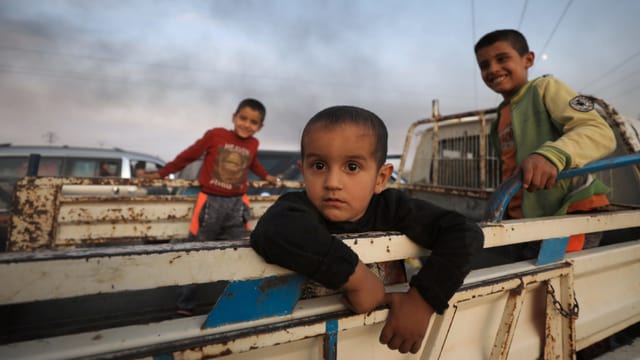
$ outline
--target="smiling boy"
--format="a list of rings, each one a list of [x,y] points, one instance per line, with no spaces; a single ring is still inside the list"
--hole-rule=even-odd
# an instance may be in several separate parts
[[[387,130],[381,119],[368,110],[351,106],[334,106],[319,112],[309,120],[302,133],[300,166],[304,179],[306,191],[283,194],[262,216],[251,235],[251,245],[267,262],[277,264],[305,275],[329,288],[343,290],[345,303],[351,310],[360,313],[370,311],[383,304],[390,304],[390,313],[380,336],[380,342],[403,353],[419,351],[433,310],[441,315],[448,306],[448,301],[459,287],[470,270],[471,258],[483,247],[483,233],[476,224],[459,214],[411,197],[396,189],[384,189],[394,167],[384,163],[387,150]],[[356,254],[333,234],[367,232],[369,231],[398,231],[432,251],[420,272],[411,279],[409,292],[385,294],[382,282],[361,262]]]
[[[525,37],[519,31],[507,29],[493,31],[483,36],[476,44],[474,49],[483,81],[491,89],[502,96],[504,100],[498,107],[498,120],[492,125],[491,140],[501,159],[502,181],[515,174],[521,174],[523,187],[527,192],[519,191],[508,204],[507,217],[515,218],[549,216],[581,211],[586,212],[608,204],[607,187],[591,175],[556,181],[558,172],[570,168],[581,167],[590,162],[606,156],[615,149],[616,141],[612,130],[594,108],[594,104],[589,97],[579,95],[559,80],[551,76],[545,76],[528,81],[528,70],[534,65],[535,55],[530,51]],[[582,250],[585,236],[575,236],[570,239],[567,251]],[[524,252],[522,258],[530,258],[538,253],[534,250]]]
[[[209,130],[197,141],[157,172],[144,174],[148,178],[163,178],[182,169],[187,165],[203,156],[204,158],[198,178],[201,189],[195,204],[189,238],[198,241],[209,241],[223,239],[239,239],[249,235],[246,225],[248,218],[248,210],[243,198],[248,186],[247,181],[249,169],[260,177],[274,184],[278,183],[276,177],[268,174],[256,157],[259,141],[254,136],[264,125],[266,110],[263,104],[257,100],[248,98],[241,101],[232,116],[233,129],[215,128]],[[181,288],[178,300],[178,314],[189,316],[195,307],[195,286],[189,285]]]

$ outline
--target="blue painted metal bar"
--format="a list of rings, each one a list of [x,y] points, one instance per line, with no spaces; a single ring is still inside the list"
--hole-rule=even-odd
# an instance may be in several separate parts
[[[301,275],[291,274],[292,275],[276,276],[258,279],[230,282],[227,287],[214,306],[203,325],[203,328],[212,328],[227,324],[256,320],[273,316],[279,316],[291,314],[300,296],[305,278]]]
[[[516,174],[500,184],[489,200],[489,206],[486,212],[483,220],[489,222],[499,222],[503,218],[507,205],[512,198],[522,186],[520,174]],[[636,153],[617,157],[604,159],[590,163],[581,168],[567,170],[559,173],[557,179],[562,179],[600,171],[610,169],[627,166],[635,164],[640,164],[640,153]]]
[[[563,259],[569,241],[569,237],[562,237],[560,238],[553,238],[544,240],[541,245],[536,263],[536,265],[543,265],[559,261]]]
[[[520,174],[516,174],[508,179],[499,186],[489,200],[489,206],[485,215],[484,220],[490,222],[498,222],[502,220],[508,204],[511,199],[520,189],[522,185]],[[557,179],[563,179],[604,170],[636,164],[640,164],[640,154],[636,153],[613,158],[609,158],[593,162],[581,168],[567,170],[559,173]],[[536,263],[536,265],[542,265],[562,260],[564,256],[569,239],[567,236],[561,238],[545,239],[542,242]]]
[[[338,320],[331,320],[326,322],[325,329],[326,333],[324,336],[323,345],[323,359],[329,360],[333,360],[337,359],[337,340],[338,324]]]

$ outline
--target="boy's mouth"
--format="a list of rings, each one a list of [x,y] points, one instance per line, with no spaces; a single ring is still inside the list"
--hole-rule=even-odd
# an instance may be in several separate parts
[[[499,75],[497,76],[496,76],[489,78],[489,81],[491,85],[497,85],[499,84],[507,78],[507,75]]]
[[[330,197],[326,198],[323,198],[322,201],[325,205],[334,206],[340,206],[346,203],[342,200],[338,198]]]

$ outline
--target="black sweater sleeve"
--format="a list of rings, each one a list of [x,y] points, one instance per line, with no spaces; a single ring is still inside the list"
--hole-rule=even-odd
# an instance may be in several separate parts
[[[347,246],[330,233],[325,222],[319,213],[307,199],[303,192],[293,192],[282,195],[266,212],[260,219],[251,234],[251,247],[269,263],[276,264],[297,272],[311,278],[329,288],[336,289],[342,286],[353,273],[358,262],[358,256]]]
[[[364,217],[355,223],[343,224],[326,222],[308,200],[304,192],[289,193],[280,197],[261,218],[251,234],[251,246],[269,263],[274,263],[312,278],[327,287],[336,289],[344,285],[355,269],[359,256],[331,233],[378,231],[399,231],[415,242],[431,251],[420,272],[411,279],[410,286],[415,287],[436,312],[441,313],[448,307],[448,301],[462,284],[471,267],[471,259],[483,248],[484,236],[479,226],[460,214],[408,196],[401,191],[389,189],[373,197]]]
[[[483,233],[478,225],[459,213],[439,207],[428,202],[410,197],[398,190],[388,190],[382,193],[383,206],[378,206],[381,219],[387,218],[391,222],[383,226],[403,233],[413,241],[432,251],[426,259],[420,271],[410,280],[410,285],[418,290],[426,301],[440,314],[448,307],[448,301],[462,284],[465,278],[470,271],[472,258],[483,248],[484,238]]]

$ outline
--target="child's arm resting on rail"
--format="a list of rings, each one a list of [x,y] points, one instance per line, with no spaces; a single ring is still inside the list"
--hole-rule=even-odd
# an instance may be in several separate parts
[[[407,293],[390,293],[386,295],[385,302],[389,304],[390,308],[388,317],[379,338],[380,342],[387,345],[392,350],[398,350],[402,353],[410,352],[415,354],[419,351],[426,332],[429,321],[434,311],[432,307],[426,302],[415,288],[411,288]]]
[[[302,274],[332,289],[342,288],[345,292],[345,305],[355,312],[367,312],[384,303],[384,288],[382,282],[363,264],[352,250],[340,240],[330,234],[318,213],[302,200],[297,193],[289,193],[280,197],[261,218],[251,235],[251,247],[269,263],[273,263]]]

